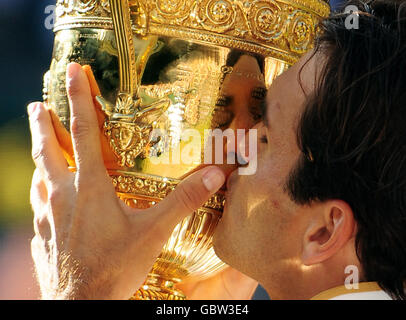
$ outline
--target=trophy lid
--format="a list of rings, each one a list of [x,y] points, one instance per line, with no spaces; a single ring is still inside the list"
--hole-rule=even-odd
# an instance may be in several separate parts
[[[185,0],[128,0],[131,13],[134,33],[142,35],[151,34],[191,40],[215,45],[243,50],[273,57],[292,65],[303,53],[312,48],[314,38],[318,31],[318,22],[329,15],[330,9],[328,3],[322,0]],[[86,27],[95,28],[112,29],[109,0],[57,0],[55,30]]]

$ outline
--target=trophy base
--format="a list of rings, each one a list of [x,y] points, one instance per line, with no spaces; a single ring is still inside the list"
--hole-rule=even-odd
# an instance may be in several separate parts
[[[177,279],[166,279],[159,275],[153,274],[149,274],[144,284],[129,300],[186,300],[186,296],[182,292],[182,291],[174,288],[175,284],[181,280]]]

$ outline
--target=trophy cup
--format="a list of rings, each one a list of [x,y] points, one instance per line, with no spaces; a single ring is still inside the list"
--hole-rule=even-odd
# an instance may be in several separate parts
[[[191,147],[183,133],[192,128],[203,136],[206,129],[248,129],[260,119],[260,110],[267,88],[277,76],[289,67],[304,53],[311,48],[320,20],[329,15],[329,5],[321,0],[72,0],[58,0],[56,8],[55,40],[51,67],[44,77],[44,100],[55,113],[63,125],[69,130],[69,108],[65,85],[66,65],[72,61],[90,66],[101,93],[97,100],[105,115],[103,130],[116,163],[106,166],[118,195],[127,204],[136,208],[148,208],[164,198],[183,178],[203,165],[203,152],[196,152],[190,161],[169,161],[179,154],[205,144],[207,140],[202,138]],[[216,256],[211,243],[213,232],[221,216],[225,198],[220,190],[202,207],[177,225],[150,272],[144,284],[131,299],[178,300],[187,298],[176,286],[181,280],[210,276],[225,266]]]

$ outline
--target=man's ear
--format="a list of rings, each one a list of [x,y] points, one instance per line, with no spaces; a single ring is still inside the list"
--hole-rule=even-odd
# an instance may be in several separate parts
[[[302,260],[304,265],[311,265],[323,262],[333,256],[343,248],[351,238],[354,232],[355,225],[355,221],[351,207],[346,202],[339,200],[329,200],[317,205],[317,207],[306,231],[304,236],[304,240]]]

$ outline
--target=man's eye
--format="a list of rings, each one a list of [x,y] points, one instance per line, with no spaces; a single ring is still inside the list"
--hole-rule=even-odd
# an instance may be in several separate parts
[[[220,95],[217,100],[215,106],[220,107],[225,107],[229,106],[232,102],[233,98],[229,96],[221,95]]]
[[[252,99],[253,98],[261,101],[265,99],[267,94],[267,89],[263,87],[256,87],[252,90],[251,95]]]
[[[260,105],[254,105],[249,108],[249,111],[252,117],[252,119],[256,122],[260,122],[258,121],[262,120],[262,110]]]
[[[212,121],[212,127],[215,128],[225,129],[228,128],[234,118],[234,113],[230,110],[224,107],[216,106],[213,116]]]
[[[268,143],[268,139],[267,139],[266,135],[262,135],[260,138],[260,142],[266,144]]]

